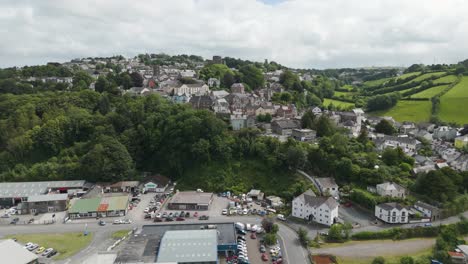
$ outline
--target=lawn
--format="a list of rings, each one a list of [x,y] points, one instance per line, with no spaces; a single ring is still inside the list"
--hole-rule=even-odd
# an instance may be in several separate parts
[[[334,94],[334,96],[339,96],[337,97],[342,96],[347,97],[351,97],[356,93],[351,92],[347,92],[335,91]]]
[[[436,84],[443,84],[452,83],[458,80],[457,76],[453,75],[447,75],[449,76],[445,76],[441,78],[437,79],[433,81]]]
[[[387,110],[371,112],[370,114],[376,116],[391,116],[396,120],[400,122],[404,121],[421,122],[425,122],[429,121],[431,114],[431,101],[404,101],[402,100],[397,103],[397,105]]]
[[[349,91],[353,90],[355,88],[351,85],[343,85],[341,88],[345,89]]]
[[[436,86],[425,90],[415,94],[411,95],[411,98],[431,98],[443,91],[449,85],[439,85],[441,86]]]
[[[325,98],[323,102],[323,105],[326,106],[330,105],[332,102],[335,107],[339,106],[343,108],[355,107],[354,106],[354,104],[352,103],[342,101],[331,99]]]
[[[468,123],[468,114],[466,114],[466,109],[468,102],[468,77],[463,77],[460,83],[459,83],[444,95],[441,97],[440,104],[440,108],[439,117],[442,121],[449,122],[454,122],[461,125]]]
[[[410,72],[412,73],[407,73],[402,75],[397,78],[398,79],[403,79],[414,76],[419,75],[422,73],[420,72]]]
[[[367,81],[363,83],[364,87],[374,87],[379,86],[392,79],[393,79],[391,76],[390,78],[386,78],[375,80]]]
[[[86,236],[81,233],[60,233],[38,234],[10,235],[6,238],[16,238],[19,242],[24,243],[31,242],[36,243],[47,248],[51,247],[55,249],[59,254],[53,259],[60,260],[65,259],[77,253],[89,245],[93,237],[92,233],[90,233]]]
[[[117,231],[112,234],[112,238],[116,239],[120,239],[126,236],[127,236],[130,231],[130,229],[125,229],[127,230],[121,230]]]
[[[422,251],[413,253],[414,254],[408,255],[399,255],[398,253],[385,255],[381,257],[384,257],[386,261],[385,263],[388,264],[400,264],[400,258],[402,257],[409,256],[413,257],[413,259],[423,258],[427,258],[431,256],[432,252],[432,247]],[[373,259],[375,258],[372,257],[370,258],[363,258],[359,259],[353,258],[338,258],[340,264],[371,264]]]

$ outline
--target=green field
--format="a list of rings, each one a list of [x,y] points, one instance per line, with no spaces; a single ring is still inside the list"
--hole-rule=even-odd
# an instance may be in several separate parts
[[[441,84],[452,83],[458,80],[457,76],[453,75],[447,75],[449,76],[445,76],[440,78],[433,81],[435,85],[436,84]]]
[[[398,79],[403,79],[414,76],[419,75],[422,73],[420,72],[410,72],[412,73],[407,73],[402,75],[397,78]]]
[[[389,78],[379,79],[377,80],[367,81],[363,83],[365,87],[374,87],[379,86],[392,79],[394,78],[391,77]]]
[[[343,108],[355,107],[354,106],[354,104],[352,103],[342,101],[331,99],[325,98],[323,102],[323,105],[326,106],[331,105],[329,104],[333,103],[333,105],[337,107],[339,106]]]
[[[449,85],[439,85],[441,86],[436,86],[425,90],[415,94],[411,95],[411,98],[431,98],[443,91]]]
[[[38,244],[47,248],[54,248],[59,254],[53,259],[60,260],[65,259],[77,253],[89,245],[93,237],[91,233],[86,236],[81,233],[66,233],[44,234],[25,234],[8,236],[7,238],[16,238],[19,242],[24,243],[30,242]]]
[[[434,76],[440,76],[446,74],[446,72],[435,72],[431,73],[428,73],[421,75],[410,81],[411,82],[417,82],[425,80],[430,78]]]
[[[377,111],[368,113],[375,116],[391,116],[396,120],[400,122],[406,121],[419,122],[425,122],[429,121],[431,114],[431,101],[399,101],[396,106],[395,106],[390,109],[382,111]]]
[[[345,89],[349,91],[353,90],[355,88],[351,85],[344,85],[340,88]]]
[[[460,83],[455,86],[451,90],[441,97],[440,104],[440,108],[439,117],[442,121],[449,122],[454,122],[461,125],[468,123],[468,115],[466,110],[468,103],[468,77],[463,77]]]

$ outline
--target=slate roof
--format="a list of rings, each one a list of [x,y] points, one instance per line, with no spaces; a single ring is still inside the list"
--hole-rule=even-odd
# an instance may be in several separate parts
[[[200,263],[217,262],[217,230],[184,230],[182,231],[166,231],[162,239],[157,259],[160,262],[189,263]]]
[[[334,178],[330,177],[323,177],[321,178],[315,178],[316,180],[322,188],[337,188],[338,186],[335,181]]]
[[[272,122],[275,123],[281,128],[284,129],[288,129],[297,128],[299,127],[299,123],[297,121],[288,119],[285,119],[281,120],[276,120]]]
[[[214,193],[200,192],[190,191],[186,191],[184,192],[177,192],[172,198],[169,203],[182,204],[209,204],[211,201],[213,194]]]
[[[36,255],[26,249],[22,246],[16,242],[10,239],[6,240],[0,241],[0,249],[1,263],[16,264],[21,264],[30,263],[39,258]]]
[[[388,211],[392,210],[396,208],[398,210],[407,209],[407,207],[395,202],[390,202],[392,203],[384,203],[377,205],[379,207],[387,211]]]
[[[45,195],[41,195],[29,196],[27,201],[30,202],[38,202],[55,201],[68,200],[68,194],[47,194]]]
[[[415,206],[416,206],[432,211],[439,210],[437,209],[440,209],[435,206],[419,201],[418,200],[415,204]]]
[[[309,189],[305,192],[299,196],[303,198],[305,204],[309,205],[311,207],[318,207],[322,205],[323,204],[325,204],[331,209],[338,207],[338,203],[336,201],[333,197],[322,197],[324,196],[317,197],[313,191]]]
[[[31,182],[10,182],[0,183],[0,198],[13,198],[26,197],[44,194],[48,192],[49,189],[70,188],[85,188],[87,183],[83,180],[79,180],[77,181],[53,181]]]

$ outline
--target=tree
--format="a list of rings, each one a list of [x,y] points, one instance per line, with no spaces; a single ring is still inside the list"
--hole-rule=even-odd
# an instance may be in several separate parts
[[[326,239],[332,242],[341,242],[344,240],[343,235],[343,225],[339,224],[335,224],[330,227],[328,235]]]
[[[243,74],[242,81],[242,82],[246,83],[251,89],[258,89],[263,87],[264,83],[264,77],[262,71],[253,65],[251,64],[242,67],[238,70]]]
[[[133,82],[131,76],[126,72],[124,72],[120,74],[119,80],[119,84],[122,85],[123,89],[127,90],[129,89],[133,86]]]
[[[95,84],[95,91],[96,91],[100,93],[105,92],[103,91],[108,91],[110,85],[106,77],[104,76],[99,76]]]
[[[73,86],[86,86],[87,89],[93,81],[93,79],[87,72],[83,71],[79,71],[75,73],[73,77]],[[80,82],[84,82],[82,83],[80,85]]]
[[[313,129],[315,126],[315,116],[311,110],[309,110],[305,112],[301,119],[301,126],[302,128]]]
[[[80,162],[81,164],[82,175],[88,180],[93,181],[97,181],[114,182],[122,180],[125,178],[129,177],[132,169],[132,159],[124,145],[123,145],[117,140],[111,137],[105,136],[101,136],[87,153],[82,157]]]
[[[382,119],[375,127],[376,132],[378,133],[382,133],[388,135],[392,135],[396,133],[396,130],[390,122],[385,119]]]
[[[385,264],[386,262],[384,258],[380,256],[375,258],[374,258],[372,262],[372,264]]]
[[[135,87],[143,87],[143,80],[144,80],[142,76],[137,72],[132,72],[130,75],[132,82]]]
[[[299,146],[290,146],[287,151],[286,156],[286,161],[288,165],[292,170],[296,170],[302,168],[304,165],[306,161],[306,154],[304,150]]]
[[[400,264],[414,264],[415,262],[413,258],[409,256],[405,256],[401,258],[400,259]]]
[[[279,228],[277,224],[274,224],[273,220],[270,218],[264,218],[262,221],[262,226],[266,233],[277,233],[277,232]]]
[[[310,239],[308,236],[307,232],[304,228],[300,227],[297,232],[298,234],[298,238],[302,246],[303,245],[304,247],[308,247],[308,246]]]
[[[264,237],[264,241],[266,245],[275,245],[277,242],[277,237],[276,233],[266,233]]]
[[[320,137],[326,137],[330,136],[334,134],[335,130],[334,126],[329,119],[329,118],[324,115],[323,115],[318,119],[316,127],[317,131],[317,136]]]
[[[234,76],[232,72],[231,71],[227,71],[229,72],[226,72],[221,80],[221,84],[223,87],[230,88],[235,82]]]

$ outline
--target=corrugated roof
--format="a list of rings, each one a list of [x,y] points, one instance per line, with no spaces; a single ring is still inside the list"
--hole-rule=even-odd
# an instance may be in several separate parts
[[[71,208],[69,209],[69,213],[79,213],[96,212],[101,202],[101,198],[97,197],[99,198],[80,199],[75,201]]]
[[[1,263],[16,264],[22,264],[29,263],[39,258],[36,255],[25,249],[19,244],[10,239],[6,240],[0,241],[0,249]]]
[[[29,196],[28,198],[28,202],[40,202],[53,201],[68,200],[68,194],[47,194],[45,195],[41,195]]]
[[[109,198],[111,198],[108,202],[108,210],[111,211],[124,210],[128,207],[129,197],[127,196],[116,196],[112,197]]]
[[[210,204],[213,194],[214,193],[200,192],[190,191],[186,191],[184,192],[177,192],[172,198],[170,202],[170,203],[181,204]]]
[[[167,231],[164,235],[162,239],[158,255],[157,262],[197,263],[206,262],[217,262],[217,230],[186,230],[184,231]]]
[[[53,181],[31,182],[12,182],[0,183],[0,198],[13,198],[26,197],[44,194],[47,193],[50,188],[58,189],[59,188],[81,188],[85,186],[86,182],[83,180],[79,180],[75,181]]]

